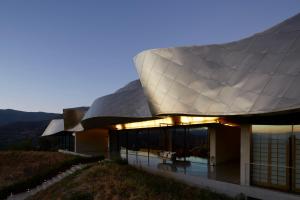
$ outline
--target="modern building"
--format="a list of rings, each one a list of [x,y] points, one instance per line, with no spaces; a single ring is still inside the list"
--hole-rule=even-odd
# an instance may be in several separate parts
[[[99,98],[93,103],[80,122],[84,130],[76,134],[75,147],[80,134],[87,138],[94,138],[98,139],[91,149],[101,146],[101,152],[111,157],[120,156],[133,164],[162,171],[166,173],[185,174],[185,179],[198,180],[202,184],[220,191],[236,193],[242,192],[257,198],[270,198],[275,194],[277,198],[299,198],[296,193],[300,193],[300,44],[300,14],[291,18],[265,31],[241,40],[224,44],[155,49],[143,51],[133,58],[139,78],[112,94]],[[269,188],[288,193],[273,193],[268,190],[259,188]]]
[[[74,151],[76,150],[75,137],[75,133],[79,133],[83,131],[85,131],[84,130],[80,122],[88,109],[87,107],[76,107],[78,108],[73,108],[63,109],[63,119],[55,119],[51,121],[47,127],[42,135],[43,139],[50,142],[50,149],[55,150],[62,149],[60,150]]]

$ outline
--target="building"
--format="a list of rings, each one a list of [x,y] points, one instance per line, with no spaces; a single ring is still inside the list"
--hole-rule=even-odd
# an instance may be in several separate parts
[[[202,179],[201,184],[229,193],[242,192],[257,198],[300,198],[295,194],[300,192],[300,46],[300,14],[291,18],[265,31],[241,40],[225,44],[154,49],[141,52],[134,59],[139,78],[114,93],[97,99],[85,114],[81,121],[83,128],[82,135],[92,132],[98,135],[100,150],[111,157],[120,156],[133,164],[172,173],[184,174],[192,180],[196,177],[208,178],[206,182]],[[261,188],[269,188],[287,193],[272,192]],[[79,133],[76,133],[75,146],[77,146],[77,140]],[[85,138],[92,138],[86,134]]]

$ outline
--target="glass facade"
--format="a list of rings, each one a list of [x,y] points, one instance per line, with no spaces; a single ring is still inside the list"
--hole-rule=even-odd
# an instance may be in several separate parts
[[[120,154],[123,159],[128,159],[128,161],[134,164],[150,166],[157,169],[183,173],[191,175],[208,177],[208,131],[207,127],[177,127],[173,126],[171,127],[167,127],[144,129],[122,130],[111,131],[110,134],[111,142],[110,146],[112,151],[119,149]],[[164,163],[159,153],[163,151],[172,152],[176,154],[176,160],[167,159]]]
[[[251,180],[253,185],[257,185],[291,191],[299,191],[299,159],[300,149],[299,140],[300,126],[284,125],[252,125],[252,145]]]
[[[295,125],[294,127],[293,125],[294,141],[294,152],[293,156],[294,164],[294,177],[293,181],[294,185],[294,189],[296,192],[300,192],[300,125]]]

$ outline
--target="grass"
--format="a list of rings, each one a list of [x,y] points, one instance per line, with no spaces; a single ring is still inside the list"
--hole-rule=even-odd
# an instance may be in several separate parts
[[[74,200],[78,199],[82,200],[99,199],[99,200],[112,199],[117,200],[121,199],[136,200],[142,199],[157,200],[195,199],[212,200],[229,200],[230,198],[224,195],[218,194],[205,189],[201,189],[189,186],[185,184],[176,181],[172,179],[150,174],[132,167],[123,163],[120,164],[115,162],[102,162],[98,164],[95,164],[88,168],[80,171],[66,178],[45,190],[38,193],[29,199],[34,200],[51,199]]]
[[[6,152],[0,152],[0,184],[1,182],[0,191],[0,199],[4,199],[12,193],[14,194],[22,192],[35,187],[40,184],[45,180],[49,179],[55,176],[60,172],[69,169],[73,165],[81,163],[86,163],[98,161],[103,159],[103,156],[87,158],[64,154],[56,152],[41,152],[33,151],[29,152],[19,151],[8,151]]]
[[[25,180],[38,174],[46,170],[51,166],[59,165],[67,161],[71,160],[75,158],[75,156],[69,155],[64,154],[56,152],[49,152],[27,151],[0,151],[0,188]]]

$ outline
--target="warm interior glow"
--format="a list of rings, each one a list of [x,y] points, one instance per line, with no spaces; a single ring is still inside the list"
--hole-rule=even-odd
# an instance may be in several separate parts
[[[124,124],[119,124],[115,125],[116,130],[129,129],[150,128],[159,127],[169,126],[180,125],[202,124],[211,123],[220,123],[218,119],[220,118],[216,117],[202,117],[184,116],[180,116],[178,121],[175,123],[172,117],[168,117],[161,119],[152,120],[137,122],[128,123]]]
[[[180,121],[183,125],[190,124],[195,124],[212,123],[216,123],[220,122],[217,120],[220,118],[216,117],[198,117],[186,116],[182,116],[180,117]]]
[[[120,124],[116,125],[116,129],[118,130],[127,129],[132,129],[145,128],[149,128],[160,127],[174,125],[173,121],[171,117],[167,117],[167,118],[152,120],[138,122],[128,123],[122,125]]]
[[[231,123],[221,123],[226,126],[230,126],[232,127],[239,126]]]
[[[116,127],[117,130],[121,130],[122,129],[122,125],[121,124],[117,124]]]

